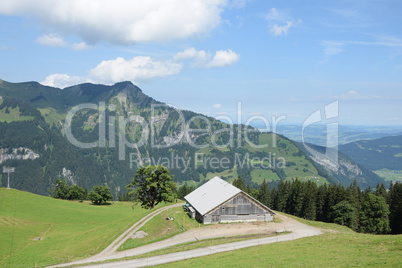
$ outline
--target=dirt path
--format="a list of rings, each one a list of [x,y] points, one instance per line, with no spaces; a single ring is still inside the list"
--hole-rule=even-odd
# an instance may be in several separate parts
[[[154,217],[164,211],[175,207],[179,207],[184,205],[186,203],[179,203],[172,205],[163,207],[152,212],[137,222],[122,234],[114,241],[107,247],[101,252],[93,256],[86,259],[81,260],[67,263],[48,266],[48,268],[58,267],[71,266],[75,266],[86,263],[97,262],[100,260],[107,259],[108,256],[112,256],[116,253],[118,248],[132,235],[137,231],[144,225]]]
[[[115,259],[138,255],[161,249],[179,244],[205,239],[243,235],[260,234],[271,234],[277,232],[290,231],[291,233],[285,235],[249,240],[195,250],[187,252],[175,253],[162,256],[141,259],[123,262],[119,262],[92,266],[90,267],[119,267],[118,264],[122,267],[140,267],[146,265],[152,265],[174,261],[187,258],[201,256],[245,247],[271,243],[296,239],[303,237],[318,235],[322,233],[319,229],[314,227],[303,224],[291,218],[281,215],[276,215],[281,221],[280,223],[272,222],[239,223],[229,224],[220,224],[205,226],[201,228],[193,229],[165,240],[140,247],[120,252],[116,252],[117,248],[132,234],[143,226],[149,220],[164,210],[176,206],[182,205],[180,203],[175,205],[166,207],[158,210],[148,215],[134,225],[117,239],[108,247],[103,251],[95,256],[83,260],[54,266],[54,267],[71,266],[77,267],[77,266],[89,263]]]
[[[207,247],[186,251],[151,257],[146,258],[123,261],[86,266],[86,268],[113,268],[142,267],[168,263],[203,256],[250,247],[298,239],[303,237],[319,235],[323,233],[319,229],[314,227],[305,225],[293,219],[280,215],[279,217],[287,222],[279,223],[271,223],[272,225],[285,227],[287,231],[292,231],[292,233],[278,236],[254,239],[219,245]]]

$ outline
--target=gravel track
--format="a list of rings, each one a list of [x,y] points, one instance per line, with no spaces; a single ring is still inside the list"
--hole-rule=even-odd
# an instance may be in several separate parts
[[[140,267],[171,262],[222,252],[248,247],[279,242],[292,240],[304,237],[313,236],[322,234],[322,232],[317,228],[303,224],[293,219],[280,214],[276,215],[281,221],[280,223],[272,222],[239,223],[229,224],[220,224],[205,226],[202,228],[193,229],[177,235],[171,238],[158,242],[132,249],[120,252],[116,251],[119,246],[134,233],[141,228],[144,224],[164,210],[183,205],[184,204],[176,204],[156,210],[145,217],[131,227],[104,250],[100,253],[92,257],[83,260],[52,266],[50,267],[57,267],[70,266],[77,267],[90,263],[116,259],[116,262],[85,266],[94,268],[107,267]],[[117,261],[121,258],[138,255],[180,244],[200,240],[222,237],[227,237],[243,235],[261,234],[265,235],[285,231],[292,233],[277,236],[246,240],[227,244],[213,246],[159,256],[145,258],[126,261]]]

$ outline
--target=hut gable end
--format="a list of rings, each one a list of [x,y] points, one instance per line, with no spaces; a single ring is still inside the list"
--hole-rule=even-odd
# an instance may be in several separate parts
[[[217,215],[243,215],[264,214],[269,211],[263,208],[257,203],[251,199],[242,192],[230,199],[216,208],[206,214]]]

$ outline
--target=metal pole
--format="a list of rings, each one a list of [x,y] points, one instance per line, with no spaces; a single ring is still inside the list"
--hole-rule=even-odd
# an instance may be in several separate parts
[[[9,177],[10,173],[14,172],[15,170],[15,168],[13,167],[3,167],[3,173],[7,173],[8,174],[7,189],[10,189],[10,181]]]
[[[10,183],[9,176],[10,172],[7,172],[8,176],[8,180],[7,189],[10,189]]]

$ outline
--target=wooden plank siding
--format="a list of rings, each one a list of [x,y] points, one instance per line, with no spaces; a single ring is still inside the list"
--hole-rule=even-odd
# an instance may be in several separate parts
[[[268,210],[252,199],[248,196],[241,192],[226,202],[220,205],[206,214],[202,218],[203,223],[235,222],[254,221],[273,221],[273,214]]]

